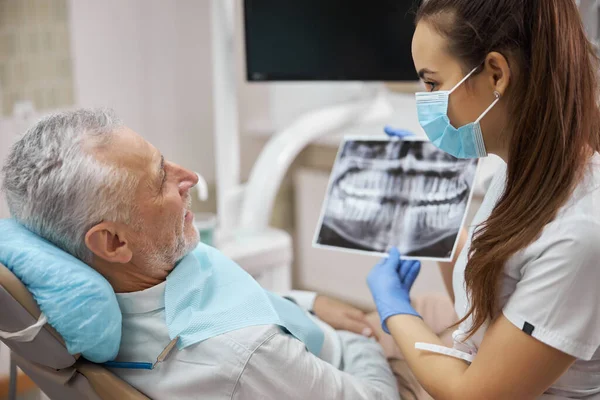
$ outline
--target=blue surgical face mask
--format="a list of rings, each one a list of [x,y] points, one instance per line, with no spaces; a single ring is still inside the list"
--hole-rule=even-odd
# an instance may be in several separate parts
[[[416,93],[416,99],[418,116],[420,124],[433,144],[442,150],[457,158],[478,158],[488,156],[484,142],[480,122],[483,118],[497,103],[500,99],[500,94],[495,91],[496,100],[491,104],[475,122],[456,128],[451,123],[448,116],[448,110],[449,96],[473,74],[477,69],[476,67],[468,74],[452,89],[448,91],[424,92],[420,92]]]

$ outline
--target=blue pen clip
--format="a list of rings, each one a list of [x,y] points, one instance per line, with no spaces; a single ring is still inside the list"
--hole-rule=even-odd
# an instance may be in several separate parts
[[[133,369],[152,370],[155,365],[151,363],[137,362],[123,362],[111,361],[101,364],[106,368],[129,369]]]
[[[157,358],[154,363],[138,362],[124,362],[112,361],[101,364],[106,368],[127,369],[152,370],[155,368],[157,364],[163,362],[173,350],[178,341],[179,337],[175,337],[166,347]]]

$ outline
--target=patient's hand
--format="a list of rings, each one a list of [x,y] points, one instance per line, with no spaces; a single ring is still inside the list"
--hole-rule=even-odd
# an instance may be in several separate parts
[[[323,321],[327,323],[335,329],[349,331],[369,337],[373,335],[373,331],[366,319],[365,313],[359,309],[350,305],[326,296],[318,295],[313,306],[313,312]]]

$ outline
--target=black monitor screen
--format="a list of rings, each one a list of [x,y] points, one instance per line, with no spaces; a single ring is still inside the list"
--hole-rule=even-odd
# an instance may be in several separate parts
[[[311,80],[410,81],[418,79],[413,64],[411,54],[411,42],[415,27],[414,20],[419,0],[244,0],[247,79],[251,81],[307,81]]]

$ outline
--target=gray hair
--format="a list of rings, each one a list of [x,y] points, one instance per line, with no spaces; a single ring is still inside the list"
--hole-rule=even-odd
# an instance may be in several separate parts
[[[97,147],[109,144],[115,132],[124,126],[111,110],[101,109],[95,110],[81,109],[51,115],[40,120],[13,145],[6,162],[2,169],[3,187],[12,217],[36,233],[85,262],[90,263],[93,256],[85,244],[85,234],[91,227],[103,221],[130,223],[133,195],[138,179],[124,169],[101,162],[88,150],[90,138]]]

